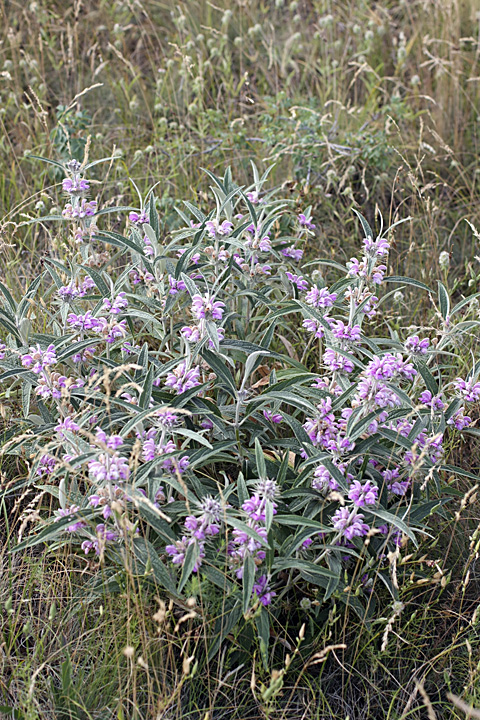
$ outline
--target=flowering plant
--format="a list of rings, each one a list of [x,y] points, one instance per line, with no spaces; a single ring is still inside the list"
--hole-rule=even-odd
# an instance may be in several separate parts
[[[119,566],[132,551],[138,571],[178,600],[195,577],[222,590],[230,620],[216,628],[212,654],[242,617],[255,623],[265,657],[270,619],[279,616],[290,594],[302,594],[314,613],[335,597],[366,618],[379,581],[398,599],[398,561],[407,546],[417,546],[428,532],[424,519],[445,502],[441,483],[444,472],[469,473],[444,464],[444,438],[473,424],[469,408],[480,399],[479,366],[464,378],[446,381],[439,361],[477,321],[463,318],[471,305],[465,299],[451,309],[447,288],[438,283],[438,330],[378,336],[376,323],[389,293],[378,299],[386,283],[415,286],[433,296],[431,289],[415,280],[387,276],[387,262],[395,225],[376,234],[359,214],[364,236],[361,258],[352,258],[346,267],[328,260],[338,279],[328,286],[320,269],[310,277],[300,263],[316,230],[309,207],[295,217],[287,203],[266,190],[268,171],[261,177],[254,166],[252,187],[237,187],[228,169],[223,179],[209,174],[215,206],[207,214],[187,201],[178,211],[180,227],[165,237],[152,193],[128,215],[125,234],[100,228],[100,212],[79,162],[68,163],[63,188],[69,197],[62,216],[72,249],[68,259],[46,258],[46,269],[17,304],[7,287],[0,285],[4,300],[0,320],[7,334],[0,352],[4,386],[21,388],[22,415],[10,427],[3,452],[21,454],[29,465],[27,483],[57,498],[59,507],[37,533],[24,539],[16,550],[44,542],[69,542],[88,556]],[[40,291],[50,308],[33,304]],[[304,346],[301,360],[294,348]]]

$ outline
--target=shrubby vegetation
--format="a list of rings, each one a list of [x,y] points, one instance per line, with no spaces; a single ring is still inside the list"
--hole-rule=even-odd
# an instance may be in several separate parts
[[[476,340],[478,330],[475,205],[469,204],[466,223],[459,224],[457,198],[475,197],[475,185],[454,158],[460,138],[477,137],[472,114],[449,144],[431,127],[431,136],[445,154],[442,181],[426,182],[432,167],[424,154],[440,152],[424,140],[422,79],[409,63],[402,6],[375,10],[364,35],[350,18],[343,29],[355,48],[352,80],[335,35],[346,18],[321,10],[314,35],[302,26],[264,68],[251,53],[281,30],[286,12],[295,24],[320,9],[276,3],[271,25],[251,22],[267,9],[225,10],[217,45],[205,40],[193,12],[174,13],[177,48],[151,88],[148,75],[141,91],[155,95],[150,147],[133,138],[112,154],[107,119],[92,139],[92,115],[64,97],[51,132],[42,117],[45,87],[30,83],[40,125],[22,146],[32,173],[30,187],[14,186],[15,201],[37,190],[34,206],[10,211],[6,221],[8,268],[1,283],[4,512],[8,580],[2,590],[6,621],[2,630],[6,681],[0,680],[4,712],[14,717],[205,717],[259,717],[405,717],[438,707],[456,717],[478,697],[475,573],[477,553],[475,428],[480,390]],[[115,42],[107,47],[124,70],[156,56],[126,43],[130,32],[147,41],[155,24],[141,24],[132,8],[116,4],[106,22],[122,12],[131,24],[115,25]],[[395,36],[390,90],[357,81],[373,71],[367,60],[382,56],[385,33]],[[233,118],[204,104],[214,91],[227,108],[262,102],[262,111]],[[143,103],[121,79],[128,101],[116,100],[128,129]],[[392,128],[406,133],[421,115],[419,145],[391,145]],[[25,62],[6,61],[5,77],[36,66],[31,55]],[[2,114],[10,124],[20,107],[12,88]],[[226,169],[226,143],[238,154],[234,170]],[[295,91],[274,92],[280,78],[289,78]],[[439,72],[431,91],[439,98],[444,80]],[[465,111],[463,93],[457,93],[453,109]],[[449,629],[439,630],[453,611],[458,619]],[[464,36],[466,65],[474,40]],[[45,69],[56,55],[50,46],[43,59]],[[453,87],[465,77],[455,65]],[[427,9],[416,8],[417,20],[429,18]],[[331,49],[316,66],[322,43]],[[127,166],[136,179],[126,191]],[[453,6],[436,21],[455,17]],[[201,21],[213,9],[197,8]],[[450,187],[446,177],[461,169]],[[315,87],[318,101],[305,100]],[[164,156],[176,158],[166,170]]]

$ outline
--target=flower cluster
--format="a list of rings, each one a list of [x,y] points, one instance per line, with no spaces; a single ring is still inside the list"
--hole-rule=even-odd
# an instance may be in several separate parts
[[[222,507],[219,502],[210,497],[206,497],[200,504],[200,508],[201,512],[200,516],[188,515],[185,520],[184,526],[185,534],[173,544],[166,546],[165,551],[171,558],[173,564],[183,565],[188,547],[195,543],[197,547],[197,558],[192,571],[198,572],[205,554],[205,543],[208,538],[217,535],[220,531],[222,519]]]

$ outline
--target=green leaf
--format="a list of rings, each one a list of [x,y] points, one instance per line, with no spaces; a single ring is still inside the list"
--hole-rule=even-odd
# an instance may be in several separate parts
[[[212,444],[201,434],[197,432],[191,430],[187,428],[175,428],[175,434],[182,436],[187,437],[195,441],[212,450],[213,448]]]
[[[30,410],[30,403],[32,387],[32,383],[25,381],[22,385],[22,409],[24,417],[28,417]]]
[[[328,600],[333,594],[337,590],[342,572],[342,564],[340,558],[334,554],[330,554],[327,558],[329,568],[336,576],[335,578],[331,578],[328,583],[325,593],[324,602]]]
[[[4,284],[0,282],[0,290],[4,296],[14,316],[15,316],[17,308],[12,296],[7,288]]]
[[[469,478],[477,482],[480,480],[480,475],[472,473],[456,466],[450,465],[441,465],[440,470],[458,475]]]
[[[370,236],[373,240],[373,232],[369,224],[365,218],[354,208],[352,208],[353,212],[356,214],[360,221],[366,238]]]
[[[25,156],[28,159],[32,159],[39,160],[43,162],[54,166],[62,170],[63,173],[65,173],[65,168],[63,164],[57,161],[49,159],[44,157],[31,154],[29,154]]]
[[[10,551],[16,553],[25,549],[33,547],[42,543],[45,543],[57,538],[62,532],[66,531],[67,526],[72,524],[76,519],[89,520],[93,518],[97,514],[97,510],[83,510],[74,515],[62,518],[60,520],[51,522],[36,535],[27,537]]]
[[[203,295],[200,291],[193,280],[187,275],[185,273],[181,273],[180,277],[183,281],[191,298],[196,295]]]
[[[81,352],[88,347],[98,344],[100,340],[96,338],[89,338],[88,340],[84,340],[71,344],[71,343],[63,350],[57,354],[58,362],[63,362],[74,355]],[[71,336],[72,338],[75,336]]]
[[[347,423],[346,436],[353,441],[354,441],[368,430],[369,426],[382,411],[382,409],[373,410],[363,417],[364,409],[362,406],[354,410]]]
[[[315,520],[300,515],[290,514],[286,514],[284,515],[275,515],[275,521],[276,523],[297,528],[303,527],[308,528],[312,528],[319,532],[332,532],[332,527],[329,527]]]
[[[23,368],[19,367],[14,369],[8,370],[0,375],[0,382],[4,381],[10,377],[14,377],[22,375],[29,374],[33,377],[34,375],[31,370],[27,368]]]
[[[255,578],[256,567],[253,559],[249,554],[245,559],[243,567],[242,586],[242,606],[244,615],[247,612],[251,602],[252,591]]]
[[[270,635],[270,621],[268,612],[266,608],[262,606],[260,613],[255,616],[255,620],[260,644],[260,652],[264,669],[268,672],[268,651]]]
[[[22,320],[28,311],[32,306],[31,301],[40,285],[45,275],[45,271],[37,277],[32,282],[28,288],[23,298],[20,302],[18,306],[17,313],[17,325],[21,319]]]
[[[321,567],[315,563],[297,558],[282,559],[284,558],[278,560],[274,563],[273,568],[275,572],[287,569],[301,570],[307,572],[313,576],[317,576],[322,579],[322,584],[330,579],[336,579],[337,575],[334,571]]]
[[[415,546],[418,547],[418,543],[415,535],[412,529],[399,517],[381,508],[373,508],[368,505],[368,512],[373,515],[396,527],[411,539]]]
[[[262,448],[258,439],[259,438],[255,438],[255,454],[256,462],[258,477],[261,479],[265,479],[267,476],[265,460]]]
[[[446,320],[449,314],[450,306],[450,299],[447,290],[442,282],[438,281],[438,293],[440,309],[441,314],[444,320]]]
[[[198,543],[195,541],[188,546],[185,556],[182,572],[177,592],[180,594],[193,571],[199,557],[199,550]]]
[[[153,508],[146,504],[146,502],[142,502],[143,495],[141,493],[137,493],[135,497],[136,504],[140,514],[148,525],[150,527],[168,543],[173,543],[176,541],[177,537],[168,522],[158,515]]]
[[[134,538],[133,545],[135,555],[144,570],[147,566],[152,567],[153,575],[158,584],[173,596],[179,597],[174,582],[167,569],[160,559],[157,552],[151,543],[147,540],[143,538]]]
[[[306,443],[311,445],[311,441],[307,433],[300,422],[293,417],[286,413],[282,413],[284,419],[294,432],[295,436],[301,445]]]
[[[147,268],[151,273],[151,266],[148,262],[148,259],[144,252],[142,247],[129,238],[126,238],[121,235],[107,231],[102,231],[94,236],[94,240],[98,240],[121,247],[127,248],[138,254],[142,258],[142,262],[147,263]]]
[[[425,363],[417,359],[415,362],[415,366],[418,371],[422,377],[428,390],[431,392],[432,396],[437,396],[439,389],[437,381],[435,379]]]
[[[111,294],[111,288],[107,284],[103,278],[100,272],[91,267],[81,265],[82,268],[91,278],[100,292],[103,298],[110,298]]]
[[[237,390],[230,372],[225,364],[213,353],[209,349],[205,349],[200,353],[207,363],[215,373],[219,379],[223,380],[227,387],[232,397],[236,398],[237,394]]]
[[[451,317],[458,312],[466,305],[470,303],[471,301],[480,296],[480,292],[478,292],[465,298],[455,305],[450,314]]]
[[[431,293],[433,291],[428,286],[421,282],[408,277],[398,276],[390,276],[384,278],[384,282],[400,283],[413,286]]]
[[[139,407],[142,408],[147,409],[149,408],[152,392],[154,376],[154,368],[150,367],[144,382],[141,394],[139,400]]]
[[[228,608],[218,617],[215,626],[213,636],[215,639],[209,648],[208,657],[209,662],[217,654],[224,640],[237,624],[242,616],[242,607],[239,601],[232,606]]]

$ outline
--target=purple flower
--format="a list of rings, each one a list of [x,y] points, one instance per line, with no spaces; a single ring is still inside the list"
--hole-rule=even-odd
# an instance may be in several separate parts
[[[91,507],[103,507],[102,514],[105,520],[106,520],[113,515],[113,511],[111,505],[114,502],[124,505],[127,498],[123,489],[116,485],[113,487],[115,488],[107,487],[100,488],[96,493],[89,496],[88,502]],[[138,487],[138,491],[145,495],[145,490]]]
[[[92,358],[96,351],[96,347],[91,346],[84,349],[82,353],[76,353],[72,356],[72,360],[74,363],[87,362]]]
[[[193,572],[197,573],[205,556],[204,543],[195,539],[194,537],[188,537],[184,536],[181,540],[177,540],[175,544],[166,546],[165,550],[171,557],[171,563],[176,564],[183,565],[185,558],[186,551],[191,544],[197,543],[198,555],[196,562],[193,568]]]
[[[193,344],[199,342],[202,334],[200,326],[183,326],[180,331],[185,340]]]
[[[414,355],[422,356],[427,354],[430,343],[429,339],[425,338],[421,340],[416,334],[407,338],[404,346],[406,351],[411,354]]]
[[[260,565],[266,556],[266,552],[262,543],[241,530],[234,529],[232,533],[233,540],[228,545],[227,551],[235,571],[237,578],[241,579],[243,576],[243,568],[246,557],[252,557],[256,565]],[[268,533],[266,528],[249,519],[249,526],[262,538],[266,541]]]
[[[468,402],[474,402],[480,400],[480,382],[475,383],[473,377],[469,380],[465,380],[461,378],[457,378],[454,383],[454,387],[460,397],[462,397]]]
[[[192,255],[190,259],[190,260],[193,264],[197,265],[200,259],[200,255],[201,254],[197,253],[193,255]],[[177,253],[177,257],[182,257],[182,256],[187,250],[187,248],[180,248]],[[200,227],[200,224],[196,225],[192,225],[192,227]]]
[[[385,273],[387,269],[385,265],[374,265],[374,267],[369,269],[371,263],[368,262],[368,259],[360,261],[356,258],[353,258],[347,263],[348,277],[357,277],[364,278],[376,284],[381,284]]]
[[[309,283],[301,276],[296,275],[291,273],[287,270],[286,276],[292,284],[296,285],[299,291],[303,291],[307,289]]]
[[[300,213],[298,216],[298,221],[301,227],[305,227],[309,230],[313,230],[317,227],[311,221],[309,217],[308,219],[304,213]]]
[[[117,322],[113,319],[109,321],[105,318],[98,318],[98,324],[93,328],[96,333],[103,335],[107,343],[111,344],[117,340],[126,337],[127,334],[126,319]]]
[[[471,424],[472,418],[468,416],[464,415],[465,409],[461,408],[456,412],[452,416],[446,423],[450,425],[454,425],[456,429],[460,431]]]
[[[418,374],[411,362],[409,363],[403,359],[400,353],[395,354],[387,353],[381,356],[375,356],[368,364],[364,372],[365,376],[388,380],[400,376],[408,380],[411,380]]]
[[[388,255],[388,252],[390,248],[390,244],[386,239],[379,237],[374,241],[372,237],[368,236],[369,237],[364,238],[364,245],[366,253],[369,257],[380,257]]]
[[[361,329],[358,324],[353,326],[346,325],[343,321],[337,320],[330,323],[332,332],[335,337],[339,339],[344,340],[350,343],[358,343],[361,338]]]
[[[276,595],[276,593],[270,589],[268,583],[267,576],[263,575],[256,580],[253,586],[252,593],[252,599],[256,596],[263,606],[267,606],[271,604],[272,600]]]
[[[258,204],[260,202],[259,198],[259,194],[257,190],[253,191],[246,192],[246,196],[249,201],[254,205]]]
[[[169,283],[170,287],[169,294],[174,295],[175,295],[180,291],[185,291],[186,287],[184,281],[180,279],[178,280],[171,276],[169,276]]]
[[[359,262],[357,258],[350,258],[350,261],[346,264],[348,271],[348,277],[365,277],[366,273],[365,264]]]
[[[72,506],[60,509],[55,512],[55,522],[59,521],[63,518],[72,516],[79,512],[80,508],[76,505],[72,505]],[[80,520],[66,527],[67,532],[72,533],[76,532],[81,529],[87,527],[87,522]]]
[[[388,268],[384,265],[377,265],[373,270],[371,274],[371,279],[373,283],[377,284],[381,284],[383,281],[384,276],[387,269]]]
[[[337,293],[329,293],[328,288],[319,288],[316,286],[312,286],[310,290],[307,294],[305,298],[305,302],[310,305],[314,307],[321,308],[327,308],[332,306],[335,302],[337,298]]]
[[[342,372],[349,373],[353,372],[354,368],[353,362],[331,348],[327,348],[323,355],[322,359],[325,366],[332,372]]]
[[[180,458],[167,458],[162,465],[162,468],[168,473],[173,476],[178,474],[182,474],[186,471],[189,466],[189,460],[188,456],[184,456]]]
[[[103,310],[108,312],[109,314],[116,315],[120,314],[124,310],[128,307],[128,301],[126,298],[126,292],[120,292],[114,300],[113,303],[105,297],[103,303]]]
[[[320,339],[324,337],[325,331],[324,327],[320,321],[315,319],[310,318],[306,318],[302,323],[302,327],[303,327],[309,332],[314,333],[315,337]]]
[[[165,383],[166,387],[170,387],[178,393],[176,394],[181,394],[186,391],[200,385],[200,368],[196,366],[187,370],[187,363],[184,361],[172,371],[168,373]]]
[[[89,190],[89,182],[82,178],[77,175],[72,178],[65,178],[62,182],[62,189],[70,194],[74,195],[78,195]]]
[[[242,508],[252,520],[257,521],[265,522],[266,518],[266,504],[269,499],[257,492],[242,504]],[[272,508],[273,514],[276,514],[276,510],[277,504],[272,501]]]
[[[58,295],[66,302],[70,301],[80,296],[80,290],[74,282],[70,282],[68,285],[60,287],[57,291]]]
[[[55,364],[57,361],[55,346],[51,343],[46,350],[42,351],[39,344],[35,347],[30,347],[29,351],[30,352],[21,356],[21,361],[23,366],[31,369],[34,373],[39,374],[47,367]]]
[[[149,235],[144,235],[143,239],[144,247],[144,252],[146,256],[151,257],[155,255],[155,250],[152,244],[152,242],[148,236]]]
[[[143,445],[142,454],[145,461],[148,462],[159,456],[175,452],[176,448],[174,441],[169,439],[166,443],[159,443],[157,444],[155,439],[157,434],[157,429],[153,428],[147,432]]]
[[[434,409],[441,410],[445,408],[445,404],[439,395],[433,397],[432,394],[429,390],[426,390],[421,393],[419,397],[419,401],[423,404]]]
[[[185,529],[194,537],[198,540],[204,541],[209,536],[214,536],[220,532],[221,516],[222,509],[220,503],[212,498],[207,496],[200,505],[203,512],[200,517],[192,516],[187,516],[184,525]]]
[[[224,312],[225,303],[219,301],[215,301],[215,299],[209,295],[202,296],[197,294],[192,297],[192,311],[198,320],[207,319],[221,320]]]
[[[72,328],[80,331],[91,330],[97,331],[97,329],[101,327],[101,323],[99,319],[93,317],[92,313],[89,309],[84,315],[79,315],[72,313],[67,316],[67,322]]]
[[[347,507],[343,507],[336,510],[332,518],[333,526],[335,530],[348,540],[352,540],[355,537],[365,536],[369,531],[369,526],[363,522],[364,515],[357,512],[356,508],[352,509]]]
[[[61,215],[66,219],[91,217],[96,213],[97,203],[95,200],[88,201],[84,198],[82,198],[81,202],[73,205],[71,203],[67,203]]]
[[[410,486],[410,479],[402,480],[400,478],[400,474],[398,468],[395,468],[391,470],[385,470],[381,473],[383,478],[387,485],[388,490],[395,495],[400,496],[404,496]]]
[[[161,441],[157,443],[156,440],[157,430],[153,428],[146,433],[146,437],[143,442],[142,454],[145,461],[148,462],[156,458],[165,455],[169,455],[176,452],[176,448],[175,443],[171,439],[166,442]],[[173,475],[177,473],[182,474],[188,468],[189,464],[188,456],[184,456],[180,458],[175,458],[167,457],[161,465],[165,471]]]
[[[263,414],[266,420],[268,420],[276,424],[280,423],[283,421],[283,417],[281,414],[277,413],[273,413],[272,411],[268,410],[264,409],[266,410],[263,410]]]
[[[378,487],[368,480],[362,485],[358,480],[354,480],[349,489],[348,497],[358,508],[367,505],[374,505],[378,498]]]
[[[130,212],[128,217],[130,221],[131,222],[138,225],[148,223],[147,213],[144,211],[137,212],[133,211],[131,212]]]
[[[86,555],[93,549],[97,555],[100,555],[107,543],[118,539],[118,535],[115,531],[108,530],[105,524],[98,524],[96,527],[96,533],[97,537],[95,541],[85,540],[81,546]]]
[[[53,473],[56,465],[56,458],[52,456],[47,453],[41,456],[39,463],[37,467],[36,472],[40,477],[47,476]]]
[[[395,407],[401,404],[401,400],[395,392],[393,388],[389,388],[385,383],[377,380],[372,376],[362,377],[357,386],[357,390],[352,402],[352,407],[358,407],[363,406],[367,412],[371,411],[377,408]]]
[[[298,263],[302,259],[304,252],[302,249],[294,248],[293,245],[285,248],[281,249],[281,254],[286,257],[290,258]]]
[[[205,226],[210,237],[214,238],[216,235],[221,236],[228,236],[232,232],[233,228],[233,223],[226,220],[221,223],[216,220],[206,221]]]
[[[320,465],[315,469],[314,473],[314,477],[311,484],[313,488],[321,492],[335,491],[339,489],[338,483],[324,466]]]
[[[64,437],[65,430],[66,431],[74,433],[80,430],[80,428],[78,424],[74,422],[71,418],[67,416],[67,417],[56,426],[55,429],[57,433]]]
[[[269,238],[269,232],[262,236],[262,229],[260,225],[257,227],[252,223],[244,230],[252,236],[246,238],[245,245],[253,250],[257,250],[258,249],[263,252],[269,252],[271,249],[271,242]]]
[[[157,410],[156,409],[155,414],[156,422],[162,429],[169,430],[176,426],[179,422],[179,417],[173,412],[168,408],[161,408]]]
[[[124,443],[124,439],[119,435],[113,435],[107,436],[105,432],[101,428],[97,428],[96,433],[96,437],[99,442],[105,444],[108,448],[116,450]]]
[[[6,346],[5,344],[0,342],[0,360],[4,359],[6,352]]]
[[[100,454],[97,459],[89,462],[88,465],[89,474],[95,482],[100,484],[125,481],[128,480],[130,471],[127,458],[120,455],[116,452],[112,454]]]

